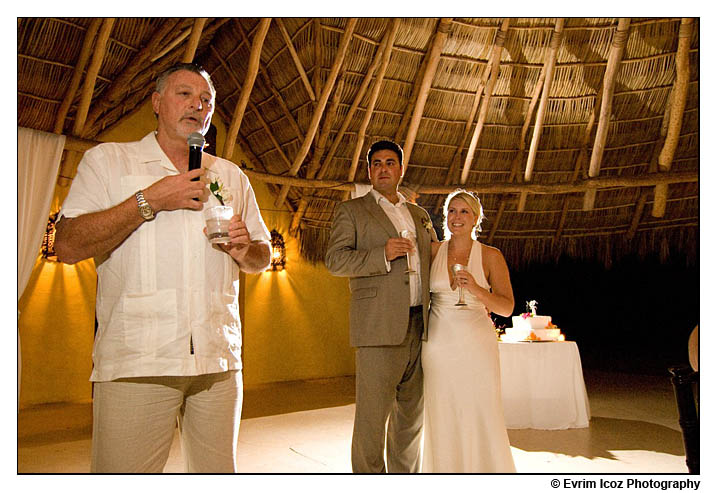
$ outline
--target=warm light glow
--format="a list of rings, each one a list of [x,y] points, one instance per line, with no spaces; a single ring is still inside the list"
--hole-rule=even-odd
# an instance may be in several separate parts
[[[286,249],[283,237],[276,229],[271,231],[271,245],[272,249],[271,258],[271,269],[274,271],[280,271],[284,269],[286,262]]]
[[[558,338],[558,341],[565,341],[565,336],[564,334],[560,334]]]

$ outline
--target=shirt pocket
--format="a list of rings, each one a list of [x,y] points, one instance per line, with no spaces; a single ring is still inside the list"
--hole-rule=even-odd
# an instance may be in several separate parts
[[[167,289],[145,294],[128,294],[123,297],[123,339],[126,346],[135,352],[147,354],[152,354],[160,348],[170,346],[182,336],[178,334],[177,305],[177,291],[172,289]]]
[[[211,329],[208,333],[209,337],[207,344],[212,350],[217,351],[220,355],[226,353],[227,351],[239,353],[241,346],[241,341],[240,322],[238,304],[236,295],[216,292],[211,292],[210,301],[210,325]]]

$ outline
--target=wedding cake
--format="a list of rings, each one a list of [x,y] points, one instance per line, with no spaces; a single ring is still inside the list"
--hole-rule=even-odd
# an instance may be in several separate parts
[[[534,300],[527,302],[527,312],[517,316],[512,316],[512,321],[513,327],[506,328],[501,340],[506,342],[529,341],[555,341],[564,339],[559,328],[553,324],[551,316],[541,315],[536,315],[537,302]]]

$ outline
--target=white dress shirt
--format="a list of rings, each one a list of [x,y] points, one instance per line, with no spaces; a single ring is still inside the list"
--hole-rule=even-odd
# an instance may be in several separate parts
[[[209,243],[203,232],[205,224],[202,211],[182,210],[160,211],[152,221],[144,222],[124,241],[109,254],[95,259],[98,281],[96,310],[98,329],[94,344],[92,381],[106,381],[124,377],[147,376],[187,376],[241,369],[241,326],[238,307],[239,267],[229,255]],[[87,151],[82,160],[68,196],[63,205],[60,216],[72,217],[113,207],[162,178],[179,173],[157,143],[153,132],[139,142],[102,144]],[[202,165],[210,170],[206,176],[211,180],[219,178],[232,197],[229,203],[246,223],[252,240],[270,240],[270,235],[262,219],[248,178],[236,165],[226,160],[205,154]],[[206,208],[220,203],[211,193]]]
[[[414,250],[411,255],[411,266],[415,273],[409,274],[410,292],[410,300],[411,306],[417,306],[422,304],[421,291],[420,260],[416,238],[416,229],[415,224],[407,205],[407,200],[401,193],[397,193],[399,200],[395,205],[373,188],[370,192],[396,229],[398,234],[403,230],[409,231],[414,245]],[[387,268],[387,272],[391,271],[391,263],[385,259]]]

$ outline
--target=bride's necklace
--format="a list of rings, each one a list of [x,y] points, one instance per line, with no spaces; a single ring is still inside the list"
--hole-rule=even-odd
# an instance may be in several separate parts
[[[457,264],[468,265],[468,262],[471,250],[472,244],[467,245],[469,246],[458,251],[454,246],[450,239],[448,246],[449,265]]]

